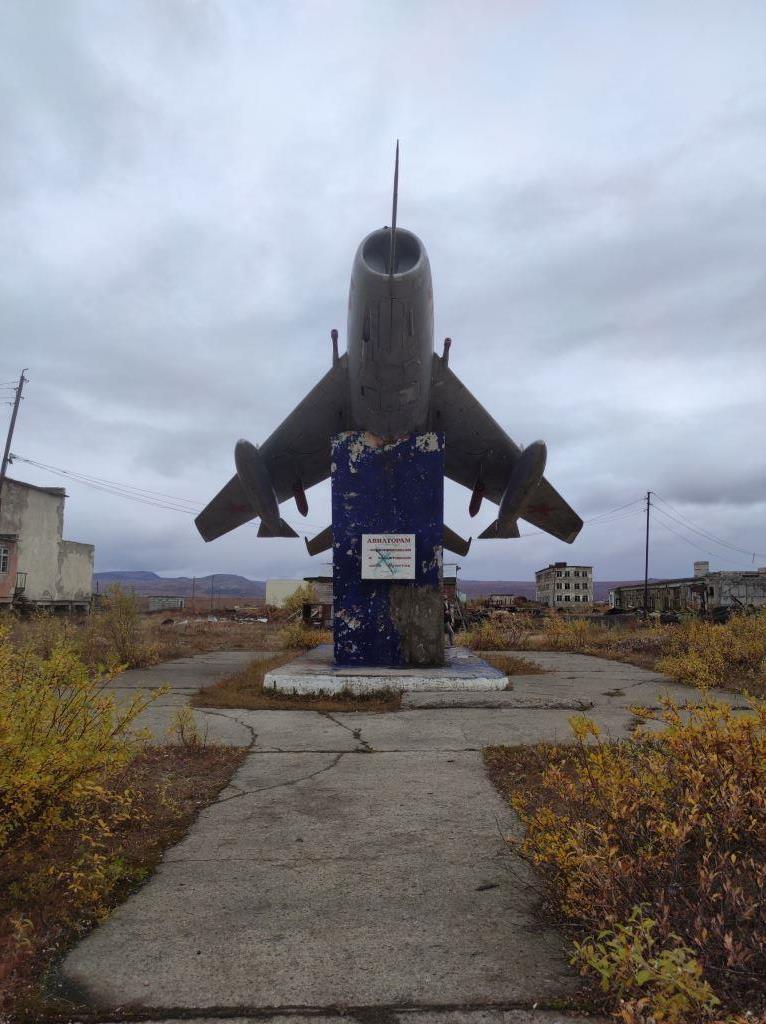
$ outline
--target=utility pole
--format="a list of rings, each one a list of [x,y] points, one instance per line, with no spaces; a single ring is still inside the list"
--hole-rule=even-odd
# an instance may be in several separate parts
[[[25,378],[26,368],[22,372],[16,390],[15,398],[2,461],[0,468],[0,504],[2,500],[2,489],[6,476],[7,467],[9,460],[11,444],[24,384],[27,379]]]
[[[645,622],[648,621],[648,572],[649,550],[649,529],[651,498],[651,491],[648,490],[646,500],[646,526],[645,549],[645,565],[644,588],[644,596],[643,600],[644,618]]]

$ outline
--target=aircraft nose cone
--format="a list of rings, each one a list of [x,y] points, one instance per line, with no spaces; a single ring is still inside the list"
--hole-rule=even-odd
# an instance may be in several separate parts
[[[257,449],[252,443],[245,439],[239,439],[235,445],[235,461],[239,461],[241,459],[245,459],[252,456],[252,455]]]
[[[526,447],[524,454],[530,459],[536,461],[541,460],[544,466],[547,459],[547,446],[545,442],[541,440],[536,440]]]

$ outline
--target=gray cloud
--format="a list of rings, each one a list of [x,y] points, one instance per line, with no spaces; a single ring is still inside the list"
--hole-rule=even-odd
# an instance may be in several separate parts
[[[45,463],[205,502],[229,475],[237,436],[263,440],[330,364],[329,328],[344,325],[350,262],[360,237],[389,218],[392,141],[403,137],[400,218],[426,241],[434,274],[437,337],[454,337],[452,366],[518,441],[547,438],[551,480],[586,517],[657,491],[695,522],[746,549],[766,550],[763,380],[766,364],[762,239],[766,233],[766,80],[762,70],[766,15],[757,0],[739,5],[736,19],[713,5],[652,3],[576,14],[564,2],[506,7],[480,2],[469,24],[460,5],[430,2],[361,7],[350,3],[67,3],[5,0],[0,45],[0,304],[4,323],[3,381],[29,364],[31,379],[14,443],[16,451]],[[98,567],[288,575],[313,568],[298,543],[257,543],[250,529],[204,546],[189,516],[126,502],[70,483],[68,535],[96,542]],[[614,523],[588,527],[572,549],[539,535],[508,545],[476,544],[464,567],[469,576],[517,578],[555,557],[593,562],[602,579],[640,575],[641,510]],[[658,525],[652,558],[654,574],[685,572],[697,549]],[[466,493],[447,485],[447,515],[454,528],[474,535],[490,522],[491,508],[469,521]],[[325,484],[310,495],[309,532],[329,519],[329,491]],[[53,482],[43,471],[24,469],[33,482]],[[721,565],[734,564],[731,552],[716,547]],[[285,515],[300,525],[291,502]]]

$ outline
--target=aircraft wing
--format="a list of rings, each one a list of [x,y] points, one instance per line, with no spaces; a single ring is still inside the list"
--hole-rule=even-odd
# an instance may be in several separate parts
[[[430,420],[432,429],[445,432],[445,476],[471,489],[480,478],[485,486],[485,496],[494,503],[499,504],[521,450],[445,363],[436,353],[433,358],[432,399]],[[522,516],[528,522],[570,544],[582,528],[582,520],[544,477],[534,493]]]
[[[331,435],[345,429],[348,398],[347,358],[344,354],[261,446],[260,451],[266,464],[277,499],[281,502],[293,496],[296,482],[305,490],[330,476]],[[253,519],[256,514],[235,474],[194,520],[205,541],[210,541]]]

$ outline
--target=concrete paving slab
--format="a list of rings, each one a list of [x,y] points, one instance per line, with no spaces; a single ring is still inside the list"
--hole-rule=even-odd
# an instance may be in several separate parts
[[[402,707],[409,709],[488,708],[503,708],[583,711],[593,707],[592,702],[571,697],[540,694],[533,691],[526,694],[505,690],[504,691],[472,692],[449,691],[441,692],[405,692],[402,699]]]
[[[436,667],[374,667],[337,665],[334,660],[333,645],[325,644],[308,651],[286,664],[267,673],[264,679],[264,687],[288,693],[337,693],[350,690],[355,693],[366,693],[387,689],[403,691],[464,691],[503,690],[507,684],[507,676],[464,647],[453,647],[445,649],[445,665]]]
[[[313,1008],[303,1008],[285,1013],[253,1008],[252,1016],[199,1016],[179,1018],[164,1017],[155,1021],[145,1019],[135,1024],[187,1024],[191,1021],[197,1024],[251,1024],[255,1020],[272,1024],[356,1024],[585,1024],[607,1024],[607,1018],[567,1014],[557,1010],[537,1009],[468,1008],[460,1009],[417,1008],[405,1009],[398,1007],[349,1007],[334,1011],[318,1012]],[[112,1024],[108,1018],[101,1017],[100,1024]],[[114,1024],[123,1024],[118,1018]]]
[[[240,670],[254,660],[272,657],[272,652],[250,651],[212,652],[162,663],[146,669],[129,670],[116,676],[107,689],[121,701],[128,701],[140,691],[150,691],[164,686],[170,691],[158,698],[135,720],[134,729],[147,731],[157,742],[165,741],[178,709],[187,705],[188,701],[200,688],[209,686],[225,676]],[[193,713],[200,734],[212,743],[248,747],[252,741],[252,732],[241,721],[237,710],[194,709]]]
[[[132,669],[124,672],[115,677],[113,685],[121,689],[150,689],[166,685],[173,689],[193,692],[216,681],[226,675],[237,671],[256,659],[266,659],[273,656],[273,652],[251,651],[218,651],[196,655],[165,662],[143,669]]]
[[[516,828],[512,814],[486,781],[479,752],[450,755],[430,752],[373,756],[343,752],[321,770],[296,780],[296,761],[270,754],[270,785],[209,807],[190,836],[165,859],[155,877],[69,955],[62,970],[67,984],[96,1004],[165,1007],[316,1006],[409,1003],[438,1004],[551,998],[574,990],[578,981],[567,966],[561,938],[534,916],[538,893],[527,866],[510,858],[500,833]],[[275,787],[274,762],[283,768],[284,785]],[[258,755],[251,755],[248,780]],[[515,967],[509,971],[509,948]]]
[[[514,691],[479,694],[407,694],[403,711],[389,714],[197,709],[201,721],[213,723],[214,735],[250,748],[249,755],[228,788],[200,816],[184,841],[168,851],[154,878],[70,953],[59,972],[63,991],[104,1009],[131,1006],[167,1018],[210,1020],[337,1021],[337,1007],[365,1024],[385,1015],[385,1024],[564,1024],[582,1018],[532,1008],[567,998],[578,986],[559,936],[536,916],[540,889],[525,864],[510,854],[502,836],[519,833],[517,820],[487,781],[480,755],[484,745],[570,740],[569,718],[584,711],[614,737],[627,734],[633,702],[655,704],[662,689],[692,700],[695,693],[635,667],[557,652],[524,652],[552,671],[542,676],[513,677]],[[194,666],[184,663],[148,671],[153,686],[160,671],[177,685],[152,713],[154,729],[176,710],[186,692],[201,685]],[[200,669],[209,682],[249,661],[253,654],[237,651],[235,659],[206,656]]]
[[[155,1021],[144,1019],[136,1024],[201,1024],[250,1024],[255,1020],[272,1024],[586,1024],[607,1024],[607,1018],[567,1014],[557,1010],[537,1009],[468,1008],[460,1009],[417,1008],[405,1009],[398,1007],[357,1007],[349,1006],[337,1011],[318,1012],[312,1008],[302,1008],[288,1013],[254,1009],[252,1016],[199,1016],[179,1018],[163,1018]],[[101,1017],[100,1024],[112,1024],[108,1018]],[[118,1018],[113,1024],[122,1024]]]
[[[547,670],[543,675],[515,675],[511,677],[513,692],[518,696],[543,696],[575,698],[591,703],[595,707],[618,707],[628,709],[634,705],[657,706],[659,695],[667,694],[682,704],[697,702],[701,694],[697,689],[677,683],[659,673],[624,663],[569,652],[523,651],[523,656]],[[737,707],[745,706],[741,696],[728,691],[714,690],[712,695]],[[516,650],[497,653],[520,654]]]
[[[503,1009],[497,1008],[477,1009],[471,1008],[446,1010],[430,1009],[415,1009],[403,1011],[397,1011],[393,1014],[398,1024],[584,1024],[587,1020],[593,1024],[606,1024],[607,1018],[590,1016],[572,1015],[556,1010],[538,1009]]]

